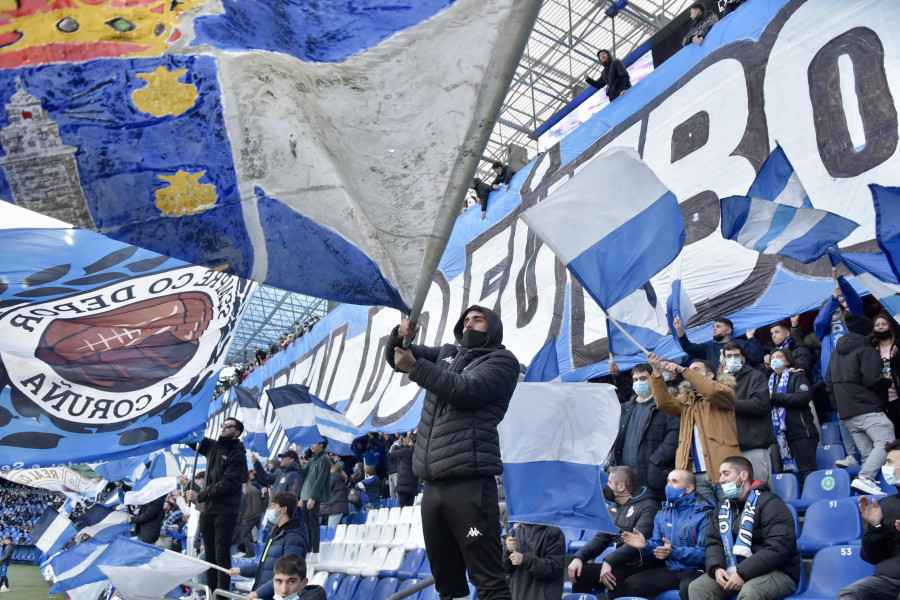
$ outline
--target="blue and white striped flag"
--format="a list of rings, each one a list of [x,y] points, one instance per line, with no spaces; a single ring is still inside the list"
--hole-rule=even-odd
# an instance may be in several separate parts
[[[900,279],[894,272],[885,253],[841,253],[836,249],[832,248],[830,252],[833,266],[842,261],[848,269],[882,305],[895,321],[900,321]]]
[[[632,357],[631,361],[626,359],[623,364],[633,362],[637,356],[640,363],[645,361],[644,349],[656,352],[656,346],[666,338],[667,329],[664,306],[660,302],[652,283],[648,281],[642,286],[607,311],[607,324],[608,344],[610,355],[616,355],[616,363],[627,357]],[[618,325],[612,324],[613,319]]]
[[[359,435],[359,430],[346,416],[310,393],[307,386],[296,384],[291,384],[270,389],[266,392],[285,433],[290,442],[304,447],[328,438],[328,450],[341,455],[352,454],[350,446],[354,438]]]
[[[583,169],[537,205],[524,212],[521,217],[533,232],[546,243],[597,303],[606,310],[642,286],[667,265],[679,254],[686,240],[682,215],[675,195],[666,188],[633,149],[616,147],[594,159]]]
[[[845,238],[858,227],[857,223],[827,211],[814,209],[806,192],[782,149],[778,146],[768,158],[745,196],[734,196],[721,199],[721,229],[723,237],[737,242],[746,248],[768,255],[779,255],[805,263],[814,262],[826,254],[830,248]]]
[[[116,538],[94,563],[105,575],[124,598],[161,598],[176,588],[180,584],[207,570],[211,565],[201,560],[160,548],[129,538]]]
[[[48,505],[34,526],[30,536],[38,548],[46,555],[51,555],[61,550],[70,539],[76,535],[77,531],[71,522],[67,514],[58,512]]]
[[[53,584],[50,590],[50,594],[66,593],[73,600],[96,600],[108,584],[107,576],[97,568],[94,563],[109,545],[92,539],[87,540],[51,558],[50,563],[53,573]]]
[[[232,390],[235,398],[242,411],[242,421],[245,427],[245,435],[243,442],[246,449],[264,456],[270,456],[264,418],[258,402],[259,395],[242,386],[234,386]]]
[[[154,455],[150,465],[135,483],[133,489],[125,494],[124,503],[130,505],[141,505],[152,501],[175,490],[178,485],[178,479],[181,474],[176,460],[170,452],[163,451]]]
[[[78,532],[100,542],[108,542],[129,531],[131,527],[127,515],[123,512],[96,503],[87,509],[77,522]]]
[[[618,533],[609,515],[603,493],[607,477],[599,465],[605,461],[617,434],[620,406],[614,386],[606,384],[549,382],[545,383],[521,383],[517,386],[504,419],[499,426],[502,457],[504,464],[504,485],[510,522],[517,521]]]

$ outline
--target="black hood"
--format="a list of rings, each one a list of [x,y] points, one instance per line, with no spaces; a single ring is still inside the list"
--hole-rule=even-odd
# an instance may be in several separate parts
[[[467,314],[474,310],[481,312],[485,317],[488,324],[488,342],[482,347],[486,348],[499,349],[505,347],[502,345],[503,335],[503,328],[501,319],[495,312],[488,308],[477,305],[472,305],[464,311],[455,325],[453,330],[455,338],[458,344],[462,346],[463,323]]]
[[[866,336],[855,333],[849,332],[841,337],[837,342],[835,347],[835,351],[842,355],[848,354],[862,347],[871,346],[871,340]]]

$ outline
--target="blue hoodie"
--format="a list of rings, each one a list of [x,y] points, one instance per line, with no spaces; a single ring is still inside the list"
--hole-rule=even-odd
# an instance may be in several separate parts
[[[832,294],[819,311],[814,323],[814,331],[821,343],[820,369],[822,380],[826,378],[831,354],[837,342],[847,331],[842,319],[839,315],[835,320],[832,314],[841,306]],[[856,315],[863,315],[863,306],[861,298],[843,276],[839,276],[837,281],[842,292],[849,311]]]
[[[647,540],[647,544],[641,551],[642,555],[648,558],[653,558],[654,549],[665,545],[663,538],[667,539],[673,546],[672,551],[666,562],[666,568],[673,571],[686,571],[703,570],[705,566],[705,532],[709,520],[708,515],[714,506],[704,499],[698,500],[695,491],[678,498],[674,503],[665,502],[662,509],[657,514],[654,520],[653,538]]]

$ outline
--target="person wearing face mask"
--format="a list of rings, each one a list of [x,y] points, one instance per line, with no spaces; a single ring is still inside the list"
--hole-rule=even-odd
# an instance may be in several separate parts
[[[706,576],[699,577],[689,585],[690,600],[724,600],[737,594],[737,600],[777,600],[793,594],[797,587],[803,566],[796,544],[796,532],[794,519],[786,504],[760,482],[754,482],[753,465],[743,456],[732,456],[721,463],[719,480],[726,498],[711,515],[712,522],[706,537]]]
[[[875,566],[874,575],[863,578],[842,589],[837,596],[837,600],[895,600],[900,592],[900,509],[900,493],[877,499],[873,497],[859,496],[858,503],[865,528],[861,544],[860,557]],[[881,469],[887,484],[900,487],[900,440],[895,440],[886,447],[886,460]]]
[[[327,594],[321,586],[308,584],[305,560],[296,554],[290,554],[277,559],[274,568],[273,585],[274,589],[273,600],[327,600]]]
[[[705,539],[709,515],[715,505],[696,494],[696,481],[693,474],[683,469],[676,469],[669,473],[665,491],[666,499],[662,509],[655,515],[652,538],[647,538],[638,531],[622,533],[622,537],[626,544],[639,550],[645,559],[665,561],[664,565],[637,574],[626,579],[620,592],[624,595],[644,598],[656,596],[667,590],[679,590],[681,599],[688,600],[688,585],[705,571]]]
[[[651,389],[658,408],[680,420],[679,443],[676,452],[676,468],[690,470],[696,477],[698,494],[714,502],[719,498],[714,481],[708,478],[708,473],[717,473],[722,460],[738,452],[737,430],[734,410],[735,404],[735,382],[733,376],[724,372],[715,380],[715,370],[709,362],[701,360],[693,360],[687,368],[668,361],[664,363],[657,354],[649,353],[648,361],[652,368]],[[664,371],[674,375],[680,373],[685,378],[676,397],[668,389],[663,375]]]
[[[576,553],[567,570],[573,593],[591,593],[594,588],[606,588],[609,599],[630,595],[622,593],[620,584],[637,573],[659,564],[654,561],[644,561],[639,550],[626,544],[621,536],[601,531]],[[615,526],[624,532],[639,532],[646,537],[652,536],[654,518],[660,505],[649,496],[632,469],[626,466],[611,467],[604,493],[609,505],[609,514]],[[615,544],[616,550],[605,556],[600,564],[587,562],[601,554],[611,544]]]
[[[673,320],[677,340],[681,347],[692,359],[705,360],[713,364],[715,370],[719,370],[722,350],[725,344],[733,341],[741,345],[748,362],[752,367],[762,365],[764,356],[762,347],[759,341],[755,336],[755,329],[747,329],[746,334],[747,340],[733,340],[732,336],[734,327],[732,321],[724,317],[714,319],[713,334],[713,340],[697,344],[691,342],[686,335],[680,316],[675,316]]]
[[[274,496],[265,514],[266,522],[274,526],[272,535],[260,555],[260,560],[245,566],[231,569],[229,575],[234,576],[240,575],[246,577],[255,576],[253,587],[246,600],[273,600],[275,592],[273,578],[276,560],[293,553],[304,559],[309,543],[309,537],[306,524],[293,517],[298,504],[297,495],[291,492],[281,491]]]
[[[422,504],[422,516],[425,545],[436,587],[442,598],[470,597],[466,571],[482,600],[509,599],[510,593],[502,569],[503,552],[500,540],[500,518],[498,494],[494,478],[503,471],[497,426],[505,415],[519,376],[519,360],[502,345],[503,329],[499,315],[487,308],[475,305],[464,310],[453,331],[457,343],[434,347],[412,344],[404,350],[403,340],[413,338],[419,329],[407,319],[391,331],[384,357],[393,369],[407,373],[410,380],[426,390],[413,453],[413,472],[425,482]]]
[[[793,368],[795,361],[793,353],[787,348],[773,350],[768,364],[772,370],[768,383],[772,405],[772,420],[783,471],[788,472],[798,471],[801,488],[807,475],[817,469],[816,453],[819,437],[811,409],[812,393],[807,377],[802,369]]]
[[[770,334],[772,338],[774,346],[773,351],[779,349],[784,348],[790,350],[794,357],[794,367],[803,370],[808,380],[812,380],[814,367],[816,361],[813,352],[800,341],[793,338],[789,326],[781,322],[770,325]],[[771,352],[763,357],[767,368],[770,368],[769,362],[771,359]]]
[[[772,469],[769,446],[775,443],[772,418],[772,406],[766,376],[760,371],[751,367],[745,362],[744,347],[733,341],[726,344],[723,348],[724,370],[733,375],[737,383],[735,412],[740,453],[751,462],[759,480],[767,482]]]
[[[897,345],[900,344],[893,320],[887,312],[883,310],[873,319],[874,327],[872,335],[873,344],[878,351],[882,359],[882,374],[891,381],[890,386],[883,392],[887,403],[886,413],[894,425],[895,429],[895,436],[900,433],[900,402],[898,402],[898,391],[900,391],[900,352]]]
[[[633,390],[633,398],[622,405],[620,417],[618,434],[612,448],[612,464],[628,466],[635,470],[639,480],[645,484],[650,495],[658,502],[665,500],[665,490],[667,474],[675,465],[675,453],[678,443],[679,424],[677,419],[659,410],[654,402],[650,388],[651,366],[645,362],[632,368]]]

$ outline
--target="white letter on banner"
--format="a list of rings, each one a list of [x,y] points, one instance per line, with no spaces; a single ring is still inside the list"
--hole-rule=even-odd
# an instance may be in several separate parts
[[[699,73],[652,111],[649,116],[643,159],[654,171],[659,178],[682,202],[708,189],[721,197],[745,193],[756,176],[754,168],[743,156],[730,156],[744,136],[748,115],[748,99],[744,69],[740,62],[733,59],[724,59],[711,65]],[[700,112],[708,114],[709,132],[707,143],[679,160],[671,162],[672,137],[676,127]]]
[[[397,324],[400,316],[396,310],[390,309],[384,309],[378,310],[373,308],[369,311],[375,311],[365,334],[358,337],[368,338],[368,346],[362,359],[358,382],[353,395],[352,401],[345,413],[350,420],[358,425],[364,423],[376,407],[379,399],[378,388],[386,385],[392,371],[383,356],[384,346],[379,343],[382,338],[386,338]]]
[[[900,55],[900,14],[895,3],[870,0],[848,3],[834,0],[805,3],[793,13],[782,29],[771,50],[765,81],[765,107],[770,139],[779,143],[792,163],[814,206],[854,220],[862,225],[842,242],[843,246],[874,239],[874,210],[868,183],[890,186],[900,185],[900,160],[896,151],[897,139],[896,100],[900,87],[900,63],[885,58]],[[840,90],[851,81],[857,85],[857,105],[850,107]],[[852,124],[861,122],[865,126],[863,146],[853,147],[859,137]]]
[[[511,258],[510,253],[511,232],[508,226],[486,241],[483,236],[468,246],[474,248],[468,256],[466,269],[470,277],[469,282],[468,305],[477,304],[492,309],[499,304],[500,296],[508,285],[510,270],[509,262]],[[466,308],[461,306],[460,313]],[[480,242],[480,246],[475,246],[476,242]]]

